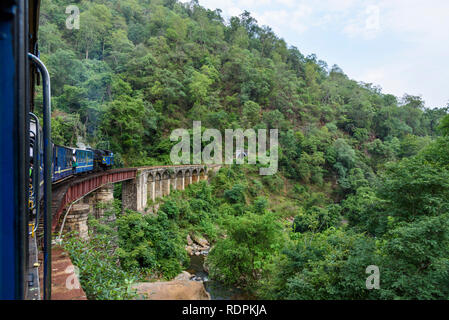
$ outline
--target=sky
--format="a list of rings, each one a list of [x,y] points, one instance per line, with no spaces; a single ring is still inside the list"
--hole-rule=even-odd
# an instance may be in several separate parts
[[[217,8],[222,9],[222,16],[226,19],[240,14],[245,10],[249,11],[259,24],[271,27],[275,33],[289,44],[295,46],[305,55],[315,53],[319,59],[324,60],[330,66],[336,64],[352,79],[380,86],[384,93],[391,93],[401,98],[405,93],[412,95],[421,95],[429,108],[446,106],[449,102],[449,1],[445,0],[363,0],[199,0],[200,5],[213,10]]]

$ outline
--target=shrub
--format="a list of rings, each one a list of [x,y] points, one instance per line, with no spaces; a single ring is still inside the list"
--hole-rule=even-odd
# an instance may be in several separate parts
[[[166,215],[167,213],[168,218],[175,219],[177,219],[179,216],[180,211],[175,201],[171,200],[166,200],[160,208],[160,211],[163,211]]]
[[[88,299],[107,300],[115,300],[130,299],[136,296],[130,289],[130,284],[138,279],[138,272],[134,269],[130,269],[126,271],[121,268],[116,257],[114,248],[108,235],[91,235],[90,241],[86,242],[77,237],[69,237],[63,246],[68,252],[74,265],[79,268],[79,276],[81,285],[86,294]]]
[[[266,208],[267,208],[268,202],[266,198],[264,197],[258,197],[254,202],[253,204],[254,212],[257,213],[261,214],[264,213]]]
[[[244,193],[245,187],[241,184],[235,184],[231,189],[224,192],[224,196],[225,198],[228,202],[233,204],[238,203],[242,203],[245,201],[245,197]]]
[[[167,216],[164,212],[160,211],[156,217],[149,215],[144,216],[136,212],[129,211],[117,220],[120,247],[117,251],[123,266],[126,270],[131,270],[134,268],[142,268],[162,273],[165,278],[169,279],[174,277],[182,271],[182,264],[187,263],[187,256],[180,233],[175,223],[169,220]]]
[[[210,268],[210,274],[212,278],[222,281],[226,284],[231,285],[240,285],[250,288],[261,278],[269,263],[280,246],[281,228],[280,224],[276,222],[273,214],[267,213],[263,215],[259,215],[252,213],[248,213],[243,216],[236,218],[231,218],[227,224],[227,238],[219,240],[212,249],[208,257],[207,262]]]

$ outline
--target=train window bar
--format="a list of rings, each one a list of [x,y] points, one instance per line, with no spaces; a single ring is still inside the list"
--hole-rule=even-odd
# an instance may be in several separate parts
[[[29,233],[34,235],[38,228],[40,216],[40,208],[39,204],[40,194],[40,147],[41,149],[40,142],[40,133],[39,131],[40,125],[38,117],[33,113],[30,112],[29,115],[36,125],[34,134],[33,151],[33,175],[32,179],[33,189],[34,207],[32,209],[36,209],[34,229]]]
[[[51,132],[51,102],[50,79],[49,72],[41,60],[36,56],[28,52],[28,57],[35,65],[40,72],[42,78],[43,92],[43,127],[44,171],[44,193],[43,202],[44,206],[43,210],[44,222],[44,279],[44,299],[48,301],[51,297],[51,228],[52,224],[51,207],[51,159],[52,155]]]

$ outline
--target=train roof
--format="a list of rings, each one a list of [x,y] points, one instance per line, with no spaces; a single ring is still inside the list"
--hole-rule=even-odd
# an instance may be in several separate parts
[[[75,148],[67,147],[62,145],[54,144],[53,142],[53,146],[55,147],[62,148],[70,150],[72,150]]]
[[[86,149],[91,150],[95,152],[96,151],[101,152],[112,153],[112,152],[111,150],[101,149],[88,148]]]

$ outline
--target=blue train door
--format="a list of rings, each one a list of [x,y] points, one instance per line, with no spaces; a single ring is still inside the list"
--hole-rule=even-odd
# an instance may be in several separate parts
[[[27,224],[29,184],[29,115],[29,102],[30,94],[29,90],[28,47],[28,30],[26,5],[23,1],[0,1],[0,57],[2,72],[0,72],[0,128],[1,132],[0,137],[0,299],[24,299],[27,289],[26,282],[28,242],[27,231]]]

